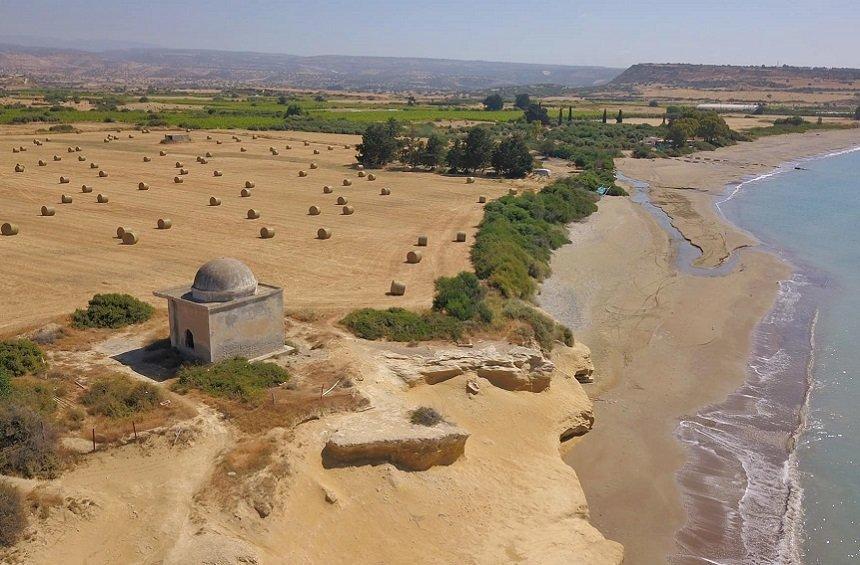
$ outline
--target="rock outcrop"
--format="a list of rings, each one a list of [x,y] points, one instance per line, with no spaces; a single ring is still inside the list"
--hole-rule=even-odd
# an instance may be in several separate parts
[[[422,383],[435,384],[466,373],[473,372],[478,376],[486,379],[493,385],[506,390],[539,392],[549,387],[551,374],[555,371],[555,365],[537,349],[515,346],[503,351],[493,346],[483,348],[469,349],[447,349],[435,351],[433,355],[403,355],[390,352],[384,353],[389,365],[396,374],[411,386]]]
[[[590,383],[594,381],[593,375],[594,367],[591,357],[591,353],[589,348],[580,342],[576,342],[572,347],[557,345],[554,349],[552,355],[552,360],[559,374],[567,378],[574,378],[581,383]]]
[[[396,413],[388,415],[355,416],[346,421],[328,440],[322,452],[324,466],[329,467],[390,463],[403,470],[414,471],[423,471],[437,465],[450,465],[463,454],[468,433],[455,425],[443,421],[433,426],[411,425],[407,415]]]

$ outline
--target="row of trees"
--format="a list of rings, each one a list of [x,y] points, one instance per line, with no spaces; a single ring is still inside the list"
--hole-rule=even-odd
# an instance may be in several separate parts
[[[453,172],[467,172],[484,171],[491,166],[501,176],[512,178],[526,176],[533,168],[533,159],[524,138],[516,133],[499,140],[488,127],[478,126],[469,129],[465,137],[454,139],[453,143],[435,131],[424,139],[411,130],[404,135],[398,123],[393,119],[383,124],[373,124],[368,126],[358,147],[358,161],[368,168],[378,168],[395,161],[417,167],[433,168],[445,165]]]

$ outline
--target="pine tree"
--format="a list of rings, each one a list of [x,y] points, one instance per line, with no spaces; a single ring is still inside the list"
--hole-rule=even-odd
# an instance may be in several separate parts
[[[607,111],[608,110],[604,109],[602,119],[602,123],[605,124],[607,123]]]

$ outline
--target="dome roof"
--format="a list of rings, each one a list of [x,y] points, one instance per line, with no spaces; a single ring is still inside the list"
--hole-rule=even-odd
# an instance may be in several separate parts
[[[195,300],[202,302],[225,302],[236,298],[253,295],[257,289],[258,282],[249,267],[237,259],[229,258],[218,258],[209,261],[200,267],[196,274],[192,288],[192,295]]]

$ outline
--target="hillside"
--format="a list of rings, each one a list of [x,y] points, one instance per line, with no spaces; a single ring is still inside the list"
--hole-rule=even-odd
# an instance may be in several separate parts
[[[747,89],[787,90],[800,92],[810,90],[852,90],[860,87],[860,69],[843,68],[803,67],[782,66],[778,67],[714,65],[672,64],[638,64],[632,66],[611,81],[608,87],[627,88],[656,85],[675,88],[716,89],[742,90]]]
[[[69,49],[0,45],[0,76],[23,78],[42,86],[66,85],[87,87],[112,85],[185,87],[282,86],[313,89],[466,91],[513,85],[547,83],[576,87],[604,84],[616,76],[621,70],[602,67],[571,66],[413,58],[346,56],[333,55],[311,56],[204,50],[149,49],[118,49],[95,52]]]

